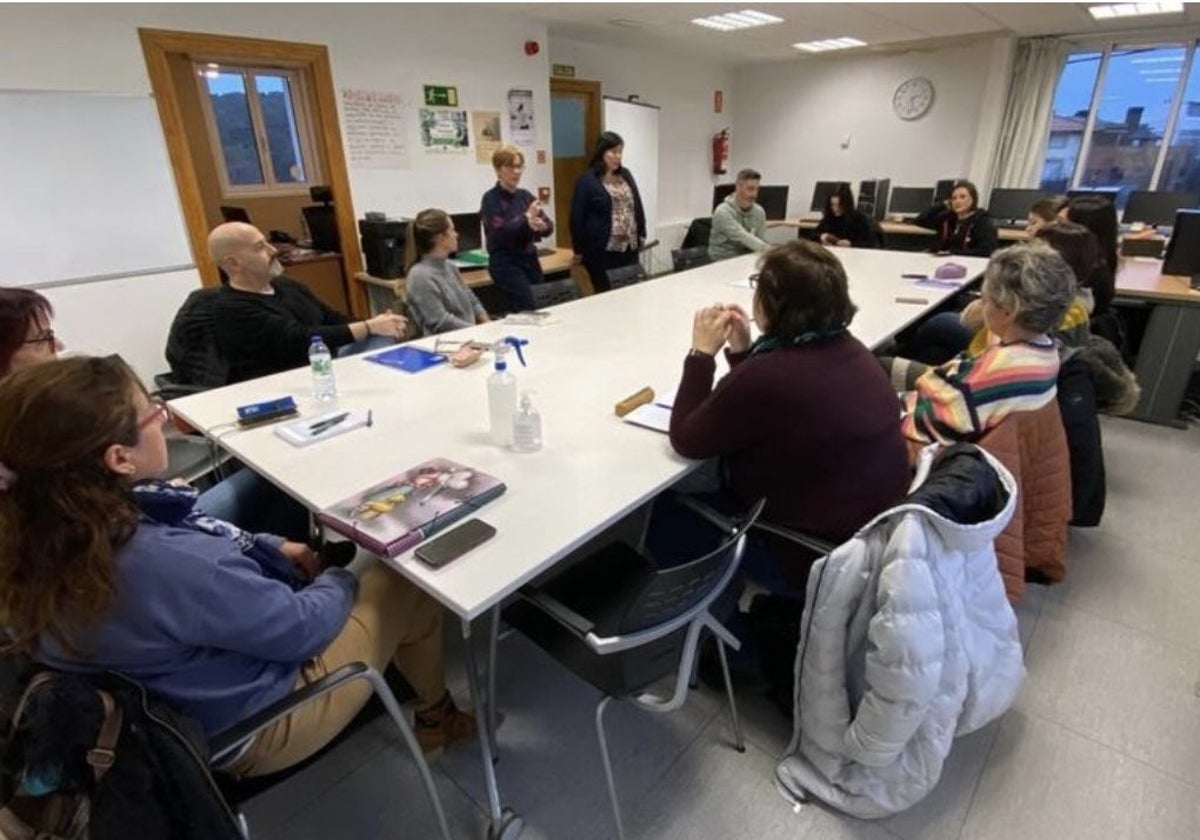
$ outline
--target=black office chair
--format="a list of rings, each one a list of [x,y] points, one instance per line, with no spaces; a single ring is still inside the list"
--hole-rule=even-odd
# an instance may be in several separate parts
[[[250,217],[248,213],[244,208],[236,206],[220,206],[219,210],[225,223],[238,222],[249,224],[251,223]]]
[[[674,271],[678,272],[705,265],[712,262],[706,246],[671,250]]]
[[[681,244],[681,249],[686,249],[700,247],[706,248],[710,240],[712,225],[712,217],[699,217],[692,220]]]
[[[607,275],[611,289],[616,289],[642,282],[648,279],[645,270],[639,262],[632,265],[609,269]]]
[[[579,299],[580,291],[574,280],[568,277],[563,279],[533,284],[531,288],[536,309],[543,309],[547,307]]]
[[[766,501],[759,501],[742,522],[727,530],[720,546],[698,559],[670,568],[660,568],[642,551],[620,541],[609,545],[539,587],[527,586],[519,592],[521,600],[504,612],[507,622],[604,694],[596,709],[596,729],[618,837],[625,838],[602,718],[610,699],[624,699],[653,712],[670,712],[683,705],[692,678],[701,631],[707,629],[715,635],[729,702],[736,747],[742,753],[744,746],[725,654],[725,644],[737,649],[741,644],[713,615],[709,608],[734,578],[744,549],[746,531],[759,517]],[[674,673],[674,688],[670,697],[660,697],[645,691],[648,686]]]

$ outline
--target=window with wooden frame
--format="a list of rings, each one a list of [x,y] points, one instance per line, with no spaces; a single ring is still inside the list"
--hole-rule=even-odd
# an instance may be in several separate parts
[[[201,61],[194,64],[203,107],[223,196],[227,198],[306,193],[310,185],[321,184],[311,122],[308,113],[304,74],[296,69],[238,66],[222,63]]]

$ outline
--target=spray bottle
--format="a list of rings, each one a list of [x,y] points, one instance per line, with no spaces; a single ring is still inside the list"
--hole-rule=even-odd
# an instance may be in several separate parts
[[[509,372],[506,357],[509,350],[514,349],[522,366],[526,364],[520,347],[529,341],[509,336],[493,344],[492,349],[494,356],[494,372],[488,379],[487,384],[491,439],[497,445],[507,447],[512,445],[513,418],[518,409],[518,389],[516,377]]]

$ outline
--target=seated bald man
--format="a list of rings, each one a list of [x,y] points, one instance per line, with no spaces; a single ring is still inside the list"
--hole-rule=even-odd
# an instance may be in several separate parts
[[[351,322],[349,317],[325,305],[303,285],[285,276],[275,249],[257,228],[237,221],[218,226],[210,234],[208,241],[210,254],[229,279],[214,305],[215,336],[219,350],[229,364],[229,382],[238,382],[307,365],[310,337],[319,334],[335,355],[362,350],[381,342],[403,338],[407,325],[406,319],[389,311],[363,321]]]

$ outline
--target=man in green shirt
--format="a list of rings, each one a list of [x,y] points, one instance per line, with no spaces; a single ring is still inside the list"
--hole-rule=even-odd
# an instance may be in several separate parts
[[[760,173],[755,170],[746,168],[737,174],[734,192],[714,210],[708,252],[711,259],[716,261],[748,253],[766,250],[769,246],[765,240],[766,226],[766,212],[756,201],[761,179]]]

